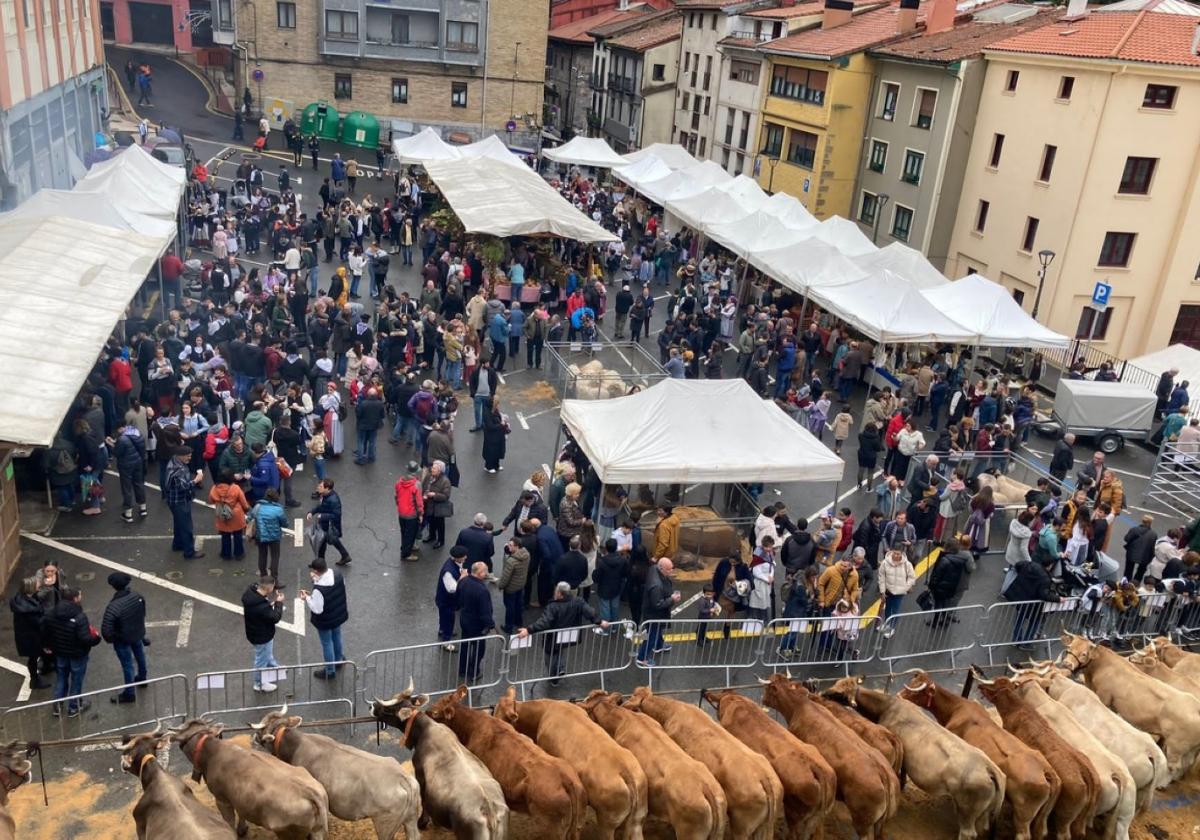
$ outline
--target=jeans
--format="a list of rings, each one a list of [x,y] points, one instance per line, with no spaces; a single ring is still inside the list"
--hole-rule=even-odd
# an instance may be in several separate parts
[[[505,592],[502,597],[505,613],[503,629],[505,633],[513,633],[523,625],[524,589],[509,593]]]
[[[1043,613],[1042,603],[1025,604],[1018,608],[1013,630],[1013,642],[1018,643],[1026,643],[1039,636]]]
[[[475,418],[474,428],[478,429],[483,427],[483,419],[485,410],[489,409],[493,399],[491,395],[485,396],[476,396],[473,398],[474,406],[474,420]]]
[[[852,377],[840,376],[838,384],[838,392],[843,402],[848,400],[854,389],[858,379]]]
[[[326,663],[326,675],[333,676],[337,671],[331,663],[342,661],[344,657],[342,646],[341,628],[339,626],[334,628],[319,629],[318,633],[322,649],[323,659]]]
[[[457,390],[463,387],[462,373],[463,367],[461,359],[457,361],[446,361],[445,378],[450,383],[452,388]]]
[[[59,700],[65,697],[77,695],[83,693],[83,684],[89,659],[86,655],[79,657],[68,657],[60,655],[55,658],[56,676],[54,699]],[[68,702],[68,711],[73,713],[77,710],[78,702],[73,699]]]
[[[526,344],[527,367],[541,367],[542,350],[544,345],[544,341],[540,339],[530,339]]]
[[[236,531],[232,532],[220,532],[221,546],[220,555],[223,559],[227,559],[231,557],[241,558],[244,554],[244,544],[243,531]]]
[[[610,622],[615,622],[620,620],[621,597],[619,595],[612,598],[599,598],[599,614],[601,619]]]
[[[254,676],[254,687],[261,687],[263,682],[261,673],[261,669],[278,667],[278,664],[273,654],[273,639],[264,643],[254,645],[254,657],[253,666],[256,670]]]
[[[194,538],[191,505],[189,501],[179,504],[170,506],[173,524],[172,549],[182,551],[185,559],[190,559],[195,555]]]
[[[61,485],[56,488],[57,502],[59,506],[68,509],[74,507],[75,497],[75,482],[67,484]]]
[[[508,357],[513,359],[515,364],[518,357],[520,340],[520,335],[510,335],[508,342]]]
[[[308,278],[309,296],[315,298],[319,290],[319,268],[318,264],[314,264],[309,270]]]
[[[415,444],[417,437],[417,429],[419,425],[413,417],[401,414],[397,414],[391,437],[392,441],[399,442],[404,438],[406,429],[410,432],[408,438],[410,443]]]
[[[899,613],[904,596],[903,594],[888,593],[885,597],[884,612],[885,629],[894,629],[888,624],[891,617]]]
[[[512,302],[520,304],[523,290],[523,283],[515,284],[511,284],[511,295],[510,302]]]
[[[443,642],[447,642],[453,639],[456,614],[456,609],[452,606],[447,606],[442,604],[438,604],[438,639]]]
[[[500,340],[492,340],[492,367],[498,373],[502,373],[507,354],[506,342],[502,339]]]
[[[113,648],[116,655],[121,664],[126,688],[121,694],[132,698],[135,694],[132,683],[146,681],[148,672],[143,642],[139,640],[131,644],[115,642]],[[137,666],[135,672],[135,661]]]
[[[376,447],[377,429],[373,429],[365,430],[361,429],[357,431],[357,437],[358,441],[355,454],[355,460],[360,463],[364,462],[373,462],[376,457]]]
[[[404,265],[411,266],[413,265],[412,250],[412,245],[401,245],[401,251]]]
[[[120,485],[122,496],[122,511],[131,511],[135,502],[139,505],[145,505],[146,501],[145,490],[145,469],[144,464],[138,464],[132,467],[119,470]]]
[[[653,665],[653,651],[663,646],[663,624],[655,623],[650,625],[647,631],[646,637],[642,644],[638,649],[637,660],[648,664]]]

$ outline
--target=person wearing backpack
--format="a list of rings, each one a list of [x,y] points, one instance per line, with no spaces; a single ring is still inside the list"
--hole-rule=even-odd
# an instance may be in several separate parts
[[[69,512],[73,509],[76,496],[76,489],[79,485],[77,453],[77,448],[67,435],[60,433],[55,438],[52,445],[45,453],[44,465],[49,483],[54,492],[59,512]]]
[[[122,495],[122,518],[125,523],[134,522],[133,507],[136,501],[140,516],[144,518],[148,515],[145,491],[145,442],[136,426],[123,422],[116,432],[116,439],[113,446]]]
[[[207,501],[215,507],[215,526],[221,540],[220,557],[224,560],[236,559],[241,560],[244,556],[244,543],[243,536],[246,526],[246,513],[250,510],[250,506],[241,488],[229,473],[222,473],[216,485],[210,491]]]

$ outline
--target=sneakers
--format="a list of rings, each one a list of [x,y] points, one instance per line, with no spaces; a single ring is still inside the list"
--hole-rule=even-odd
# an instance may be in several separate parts
[[[789,649],[781,649],[783,648],[777,650],[777,655],[781,658],[786,660],[790,660],[794,655],[794,651]]]
[[[254,691],[260,693],[271,693],[277,690],[276,684],[269,682],[264,682],[260,685],[255,685],[253,688]]]
[[[490,474],[494,474],[498,471],[495,469],[490,469],[490,468],[485,471]]]
[[[148,516],[148,512],[147,508],[145,504],[141,504],[139,507],[139,517],[144,518]]]
[[[335,565],[344,567],[348,565],[352,562],[352,558],[348,555],[340,558],[336,563],[335,561]]]
[[[447,643],[442,646],[444,651],[453,653],[457,650],[457,646],[452,643]]]
[[[314,678],[322,680],[333,680],[336,676],[336,672],[330,673],[324,668],[319,668],[314,670]]]
[[[647,660],[639,659],[635,661],[637,666],[644,667],[653,667],[655,663],[651,660]]]
[[[128,704],[136,702],[136,697],[133,693],[128,694],[122,693],[109,698],[111,703],[116,704]]]
[[[91,707],[91,701],[85,698],[80,700],[77,707],[68,710],[68,717],[71,718],[77,717],[87,710]]]
[[[129,523],[133,523],[134,521],[132,510],[126,510],[122,512],[121,518],[124,522]]]
[[[655,648],[653,652],[656,654],[669,652],[673,649],[671,644],[663,644],[662,646]]]

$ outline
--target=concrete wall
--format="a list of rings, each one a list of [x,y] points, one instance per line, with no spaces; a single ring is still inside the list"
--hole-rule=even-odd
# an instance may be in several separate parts
[[[95,0],[76,0],[48,3],[30,1],[27,6],[14,0],[0,1],[0,112],[11,108],[103,63],[103,46],[100,28],[99,6]],[[29,12],[28,20],[23,12],[27,7]]]

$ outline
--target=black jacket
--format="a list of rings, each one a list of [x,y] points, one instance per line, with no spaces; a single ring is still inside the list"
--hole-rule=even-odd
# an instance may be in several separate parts
[[[282,620],[283,612],[283,603],[273,603],[257,591],[256,586],[252,585],[243,593],[242,602],[244,613],[245,634],[248,642],[256,645],[266,643],[274,638],[276,629],[275,625]]]
[[[642,605],[642,618],[648,620],[664,620],[670,618],[673,601],[671,597],[674,591],[674,586],[670,578],[662,575],[656,567],[652,567],[647,570]]]
[[[549,629],[560,629],[578,627],[587,624],[599,624],[599,619],[594,609],[580,597],[572,596],[562,600],[554,600],[545,608],[541,616],[528,627],[529,632],[534,633]]]
[[[383,424],[386,412],[385,404],[380,399],[367,397],[360,400],[356,408],[356,428],[360,431],[367,431],[378,430]]]
[[[495,550],[494,539],[490,530],[472,525],[461,530],[458,535],[455,546],[464,548],[467,552],[465,566],[469,569],[474,562],[483,562],[491,569]]]
[[[1009,602],[1034,601],[1044,601],[1051,602],[1058,601],[1058,596],[1054,593],[1051,579],[1045,567],[1039,563],[1028,561],[1019,563],[1016,568],[1017,575],[1002,596]]]
[[[578,588],[587,577],[587,557],[578,550],[568,550],[559,559],[555,567],[555,576],[558,581],[565,581],[574,589]]]
[[[145,622],[146,608],[144,596],[129,589],[123,589],[116,592],[106,608],[102,619],[101,636],[108,643],[132,644],[143,640],[145,636]]]
[[[47,614],[42,624],[42,646],[57,655],[70,658],[85,657],[89,654],[91,648],[99,644],[102,640],[99,634],[92,635],[90,624],[80,605],[73,601],[62,601]]]
[[[1127,562],[1143,566],[1147,565],[1153,558],[1154,546],[1158,539],[1158,535],[1148,525],[1140,524],[1128,531],[1124,540]]]
[[[873,469],[876,465],[878,455],[882,447],[882,439],[877,429],[869,426],[869,431],[865,430],[858,435],[859,447],[857,457],[859,467]]]
[[[931,571],[928,583],[928,587],[938,601],[944,601],[954,596],[959,590],[962,585],[964,576],[969,574],[969,556],[961,552],[941,554]]]
[[[322,527],[327,529],[331,526],[336,529],[339,536],[342,532],[342,503],[337,493],[333,491],[323,496],[311,512],[318,520]]]
[[[479,378],[483,369],[480,365],[473,370],[469,380],[469,391],[471,396],[474,397],[478,388],[479,382]],[[495,396],[497,392],[498,382],[498,377],[495,370],[490,367],[487,370],[488,380],[491,395]]]
[[[879,548],[882,538],[882,528],[880,524],[872,522],[868,515],[856,528],[853,534],[853,546],[865,548],[867,562],[874,568],[877,564]]]
[[[1073,448],[1064,440],[1061,439],[1055,444],[1050,464],[1049,470],[1052,474],[1056,472],[1066,473],[1073,467],[1074,461]]]
[[[591,576],[599,598],[604,599],[610,599],[619,597],[623,590],[627,579],[629,575],[630,563],[628,556],[617,552],[600,556]]]
[[[527,518],[535,518],[544,523],[549,522],[549,514],[546,505],[536,497],[531,505]],[[510,524],[518,521],[523,506],[519,497],[517,501],[503,520],[501,525],[502,529]]]
[[[145,442],[140,434],[133,436],[126,434],[120,434],[115,441],[115,459],[119,470],[131,470],[136,469],[144,465],[146,457]]]
[[[41,635],[41,626],[45,611],[40,601],[35,597],[18,592],[10,601],[10,608],[13,613],[14,634],[17,651],[19,655],[26,658],[39,656],[42,652]]]
[[[781,551],[780,559],[787,571],[792,573],[811,565],[815,556],[815,542],[810,534],[805,530],[798,530],[789,538],[784,540]]]
[[[468,575],[460,581],[456,592],[459,611],[460,626],[464,639],[483,635],[494,629],[493,605],[491,595],[485,583]]]

